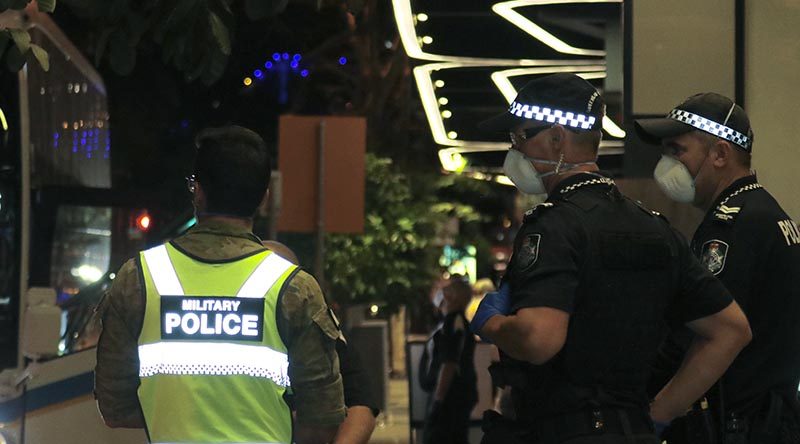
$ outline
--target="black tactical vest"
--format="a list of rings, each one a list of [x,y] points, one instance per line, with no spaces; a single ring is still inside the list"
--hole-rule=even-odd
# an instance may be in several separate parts
[[[613,186],[591,186],[577,189],[550,201],[556,206],[567,206],[571,211],[559,211],[561,215],[568,214],[580,221],[587,242],[583,247],[574,310],[571,316],[565,345],[553,359],[541,366],[516,361],[504,356],[506,380],[513,388],[514,403],[519,418],[538,418],[600,407],[638,408],[647,406],[648,400],[645,389],[649,366],[666,331],[665,311],[677,289],[679,264],[677,259],[679,250],[668,223],[656,213],[646,209],[624,196]],[[558,217],[543,214],[537,222],[535,212],[526,219],[526,224],[559,223]]]

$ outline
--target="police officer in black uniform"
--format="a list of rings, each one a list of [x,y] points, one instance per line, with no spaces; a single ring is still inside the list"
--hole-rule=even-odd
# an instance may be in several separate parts
[[[610,178],[599,173],[596,162],[606,104],[594,87],[574,74],[557,74],[533,80],[521,90],[508,112],[484,123],[483,128],[511,131],[512,145],[503,169],[520,190],[527,193],[548,193],[547,201],[528,212],[517,237],[509,270],[498,292],[487,295],[472,321],[473,330],[502,350],[502,382],[512,386],[512,397],[520,430],[517,440],[527,443],[657,443],[653,421],[662,424],[680,414],[720,376],[751,336],[744,314],[721,284],[694,258],[684,240],[662,217],[623,196]],[[648,367],[665,332],[666,321],[685,324],[698,335],[679,372],[651,402],[644,391]]]
[[[645,119],[637,121],[637,129],[643,140],[661,144],[663,155],[653,174],[664,192],[675,200],[690,203],[707,212],[693,237],[692,250],[705,266],[725,284],[748,317],[753,333],[753,342],[743,350],[720,380],[719,387],[709,393],[710,411],[719,429],[715,435],[726,434],[729,442],[747,442],[759,444],[784,443],[800,443],[797,396],[800,379],[800,233],[797,226],[759,182],[751,169],[753,134],[748,117],[743,109],[728,98],[714,93],[705,93],[690,97],[661,119]],[[689,334],[672,335],[662,351],[658,367],[662,379],[677,362],[669,356],[680,356],[687,348]],[[698,433],[691,430],[679,438],[676,423],[675,438],[669,442],[699,442],[689,437]],[[692,421],[683,421],[680,427],[693,426]]]

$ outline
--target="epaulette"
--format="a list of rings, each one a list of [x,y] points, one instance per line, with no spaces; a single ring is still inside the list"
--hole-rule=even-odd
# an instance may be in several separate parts
[[[545,210],[551,208],[555,206],[555,204],[551,202],[544,202],[536,205],[532,208],[526,211],[523,218],[523,222],[527,222],[540,214]]]
[[[652,216],[661,218],[663,220],[667,222],[669,222],[667,218],[661,213],[657,211],[650,209],[644,205],[641,201],[637,200],[631,199],[636,205],[639,208],[646,213]]]

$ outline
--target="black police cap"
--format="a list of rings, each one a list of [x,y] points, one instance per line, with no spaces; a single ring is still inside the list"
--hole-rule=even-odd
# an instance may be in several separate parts
[[[559,73],[541,77],[531,81],[522,88],[507,111],[482,122],[478,126],[481,130],[495,132],[508,131],[521,124],[529,122],[538,122],[543,125],[560,124],[572,130],[581,131],[595,130],[602,127],[602,121],[605,114],[605,103],[599,92],[589,82],[572,73]]]
[[[635,126],[638,136],[647,143],[660,144],[663,139],[676,136],[696,130],[703,131],[721,138],[748,152],[752,151],[753,133],[749,119],[745,111],[731,99],[722,95],[710,92],[693,95],[672,110],[663,118],[639,119],[635,121]]]

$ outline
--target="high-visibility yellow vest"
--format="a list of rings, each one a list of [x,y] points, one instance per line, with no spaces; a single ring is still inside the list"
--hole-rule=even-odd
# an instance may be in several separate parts
[[[140,385],[138,393],[149,437],[152,443],[291,443],[291,412],[282,397],[289,386],[287,349],[278,332],[276,321],[276,308],[281,288],[297,267],[267,250],[230,261],[205,261],[188,256],[168,243],[142,252],[141,261],[146,299],[145,316],[138,343]]]

